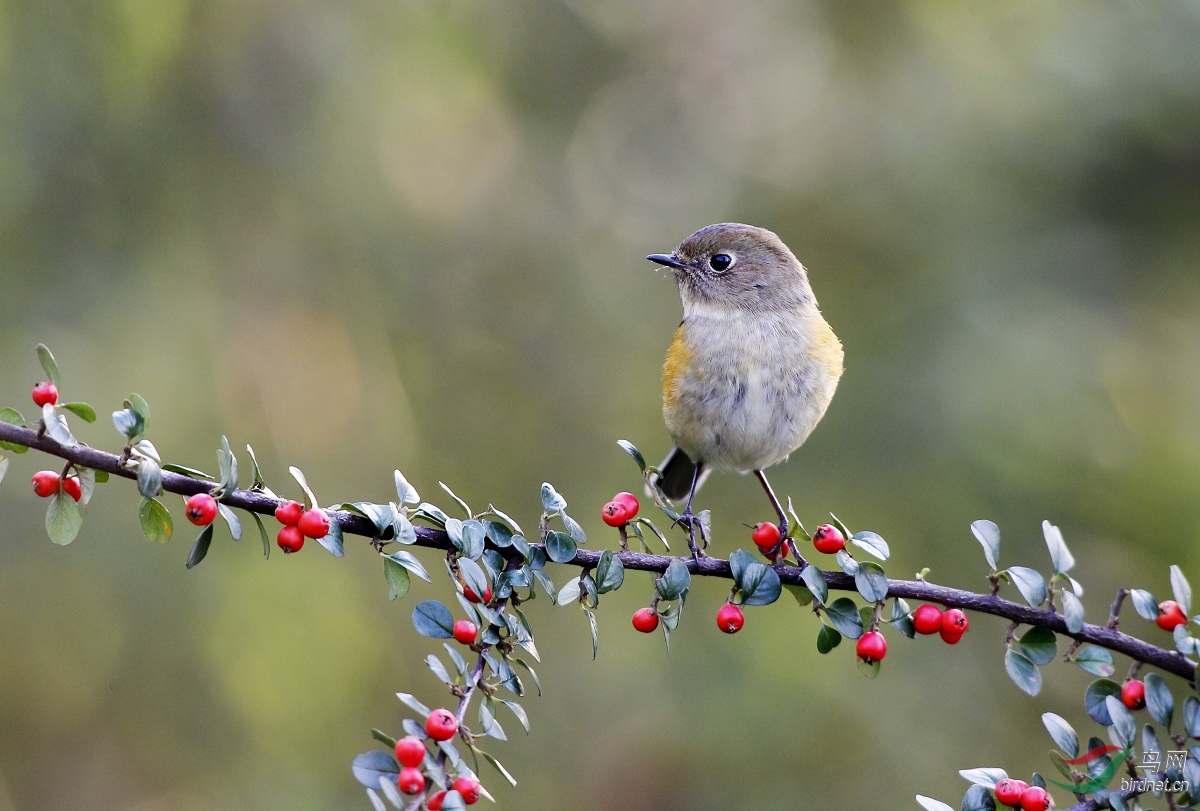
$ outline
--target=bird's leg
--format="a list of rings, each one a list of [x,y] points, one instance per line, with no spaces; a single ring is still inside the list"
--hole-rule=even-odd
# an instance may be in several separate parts
[[[779,529],[781,538],[780,547],[787,543],[789,524],[788,519],[782,507],[766,477],[761,469],[753,472],[764,489],[779,520]],[[801,556],[797,545],[792,542],[791,547],[801,567],[807,564]]]
[[[704,554],[696,544],[695,535],[696,525],[698,521],[692,511],[692,503],[697,487],[701,468],[701,464],[696,464],[694,470],[691,484],[685,508],[683,512],[675,522],[687,525],[688,532],[688,543],[693,559],[697,561]],[[702,540],[703,536],[703,528],[701,528]]]

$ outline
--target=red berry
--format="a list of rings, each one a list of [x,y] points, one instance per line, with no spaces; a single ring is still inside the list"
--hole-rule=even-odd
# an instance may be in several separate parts
[[[845,539],[840,530],[829,524],[825,524],[818,527],[813,537],[814,546],[817,551],[826,554],[834,554],[845,547]]]
[[[617,493],[611,501],[623,504],[626,508],[627,512],[626,521],[631,520],[638,514],[639,508],[639,504],[638,500],[633,494],[626,492]]]
[[[742,610],[736,605],[728,603],[721,606],[717,613],[716,618],[717,625],[720,630],[728,634],[733,634],[738,632],[744,625],[744,616]]]
[[[200,493],[189,497],[185,503],[185,515],[190,522],[198,526],[206,526],[212,523],[218,512],[217,501],[207,493]]]
[[[36,495],[40,497],[48,497],[55,494],[58,490],[60,485],[60,479],[59,474],[54,471],[44,470],[34,474],[31,481],[33,489]]]
[[[301,504],[297,502],[289,500],[281,500],[277,506],[274,513],[278,521],[287,526],[296,526],[301,518],[303,512],[303,508]]]
[[[772,549],[778,545],[781,535],[778,526],[770,522],[762,522],[755,525],[752,531],[752,540],[756,546],[763,550],[768,550]]]
[[[481,798],[481,787],[479,781],[470,777],[464,776],[456,779],[452,785],[452,789],[456,791],[460,794],[467,805],[475,804]]]
[[[446,790],[439,790],[429,797],[427,804],[428,811],[441,811],[443,807],[443,803],[447,792]]]
[[[305,536],[316,539],[325,537],[329,532],[331,524],[329,516],[323,511],[319,509],[310,509],[302,513],[297,523],[297,527]]]
[[[1146,704],[1145,695],[1145,687],[1143,682],[1137,679],[1126,681],[1123,685],[1121,691],[1121,700],[1126,707],[1131,710],[1138,710],[1144,708]]]
[[[1178,626],[1187,623],[1187,618],[1179,605],[1174,600],[1166,600],[1159,603],[1159,615],[1155,621],[1158,626],[1167,631],[1172,631]]]
[[[434,741],[446,741],[453,737],[458,729],[458,722],[455,714],[444,708],[433,710],[426,720],[425,727],[427,733]]]
[[[58,400],[58,391],[56,386],[50,382],[41,382],[36,385],[32,391],[32,398],[36,405],[40,407],[47,405],[55,405]]]
[[[452,633],[455,640],[464,645],[469,645],[474,644],[478,630],[477,626],[469,620],[462,619],[455,622],[453,626]]]
[[[601,515],[603,522],[612,527],[618,527],[626,525],[630,517],[629,511],[626,505],[620,502],[614,500],[607,503],[602,509]]]
[[[284,552],[286,554],[297,552],[301,549],[305,541],[303,533],[295,526],[283,526],[277,534],[277,543]]]
[[[418,768],[412,767],[405,767],[400,770],[397,782],[399,788],[402,793],[412,796],[424,791],[426,782],[423,774]]]
[[[923,604],[917,608],[913,614],[913,621],[916,632],[925,635],[933,634],[941,630],[943,621],[943,611],[935,605],[929,604]]]
[[[1021,796],[1024,790],[1028,788],[1028,784],[1023,781],[1017,780],[1010,778],[1005,778],[997,782],[995,789],[995,797],[998,802],[1011,807],[1015,807],[1019,805]]]
[[[474,603],[487,602],[491,600],[493,592],[490,585],[487,586],[482,600],[480,598],[474,591],[464,585],[463,590],[464,596],[469,602]]]
[[[632,625],[638,631],[644,633],[650,633],[656,630],[659,624],[659,617],[656,611],[648,606],[635,611],[632,617]]]
[[[1047,811],[1051,806],[1050,796],[1046,790],[1039,786],[1030,786],[1022,792],[1020,800],[1020,807],[1025,811]]]
[[[961,641],[963,634],[952,631],[948,631],[944,626],[939,630],[939,634],[942,640],[946,643],[952,645],[956,644]]]
[[[887,644],[883,635],[878,631],[868,631],[858,638],[856,645],[856,655],[863,661],[869,664],[882,661],[887,651]]]
[[[419,767],[423,762],[426,752],[426,748],[422,740],[414,736],[407,736],[397,741],[395,747],[395,756],[402,767]]]
[[[62,481],[62,489],[77,502],[82,498],[82,489],[80,479],[76,476],[70,476]]]
[[[960,636],[965,633],[969,626],[969,620],[966,614],[961,609],[955,608],[951,608],[944,612],[942,623],[942,628],[947,634],[952,635]]]

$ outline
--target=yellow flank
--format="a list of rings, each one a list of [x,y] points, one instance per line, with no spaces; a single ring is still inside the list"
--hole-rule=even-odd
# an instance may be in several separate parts
[[[830,326],[817,311],[812,321],[812,356],[829,369],[835,383],[843,372],[843,360],[844,354],[842,345]]]
[[[692,352],[685,339],[685,325],[681,323],[674,334],[674,338],[667,352],[663,372],[663,382],[664,408],[671,409],[676,406],[680,379],[687,371],[692,359]]]

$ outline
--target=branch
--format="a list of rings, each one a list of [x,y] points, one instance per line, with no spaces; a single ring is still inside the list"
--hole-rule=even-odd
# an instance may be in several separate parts
[[[998,616],[1020,624],[1043,627],[1062,635],[1120,653],[1190,681],[1196,676],[1196,664],[1178,652],[1158,647],[1126,634],[1116,628],[1087,624],[1077,633],[1070,632],[1062,615],[1049,610],[1037,609],[989,595],[941,586],[927,581],[889,580],[887,596],[927,601]],[[0,422],[0,439],[44,452],[80,465],[135,480],[137,471],[125,467],[118,456],[83,445],[65,447],[34,430]],[[279,502],[267,496],[239,489],[226,494],[221,500],[226,505],[271,516]],[[613,553],[627,569],[663,573],[677,557],[625,551]],[[215,485],[179,474],[164,471],[162,475],[163,490],[183,495],[190,495],[215,489]],[[682,558],[693,575],[733,579],[728,560],[707,557],[697,559]],[[374,525],[366,519],[349,513],[331,511],[331,518],[337,521],[344,533],[373,538],[378,534]],[[455,548],[443,530],[417,526],[417,546],[448,551]],[[839,571],[823,572],[829,589],[856,592],[854,578]],[[800,567],[775,563],[774,568],[783,584],[803,585]],[[602,552],[579,549],[569,564],[584,568],[595,568]]]

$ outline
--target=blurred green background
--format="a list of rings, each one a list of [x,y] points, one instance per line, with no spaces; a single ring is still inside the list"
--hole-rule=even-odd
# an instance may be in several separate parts
[[[64,369],[64,398],[89,400],[105,415],[135,390],[152,405],[151,437],[169,460],[212,469],[219,436],[254,445],[272,487],[296,496],[285,467],[299,465],[324,501],[388,499],[396,466],[432,501],[442,479],[478,508],[490,502],[535,525],[540,482],[553,481],[601,545],[616,539],[595,517],[612,492],[639,487],[635,467],[613,442],[628,437],[656,461],[669,445],[660,418],[660,361],[680,313],[674,281],[643,260],[711,221],[740,220],[775,229],[807,265],[825,314],[845,343],[848,369],[825,423],[773,478],[811,528],[829,511],[892,542],[891,574],[984,589],[985,565],[968,523],[988,516],[1004,530],[1003,562],[1048,567],[1040,520],[1058,522],[1078,559],[1089,619],[1101,622],[1117,586],[1138,584],[1165,598],[1169,562],[1195,574],[1200,511],[1200,7],[1194,3],[512,2],[0,2],[0,402],[30,414],[38,340],[50,344]],[[257,541],[219,537],[202,567],[183,569],[192,534],[173,498],[179,536],[162,548],[139,536],[133,486],[102,487],[73,546],[51,546],[27,479],[45,460],[16,456],[0,495],[0,809],[368,808],[348,766],[375,727],[399,730],[401,689],[436,704],[442,694],[421,661],[435,646],[410,630],[411,606],[449,591],[416,581],[407,601],[389,604],[378,561],[356,540],[340,561],[313,547],[263,563]],[[502,808],[667,809],[911,807],[918,791],[958,804],[961,768],[997,764],[1020,776],[1050,768],[1040,713],[1054,709],[1087,733],[1081,670],[1055,665],[1039,698],[1021,695],[1002,672],[1004,622],[978,617],[960,646],[898,638],[878,680],[861,679],[845,646],[826,658],[815,653],[816,622],[788,599],[750,612],[741,635],[719,636],[711,618],[726,586],[699,583],[669,653],[627,625],[652,588],[643,574],[603,602],[597,662],[580,611],[533,603],[546,696],[527,701],[534,733],[491,748],[521,780],[517,791],[484,773]],[[750,544],[745,525],[771,516],[754,480],[726,475],[712,478],[699,503],[714,510],[717,553]],[[106,419],[76,431],[84,442],[116,450],[120,440]],[[1129,612],[1128,626],[1163,644],[1168,638]]]

